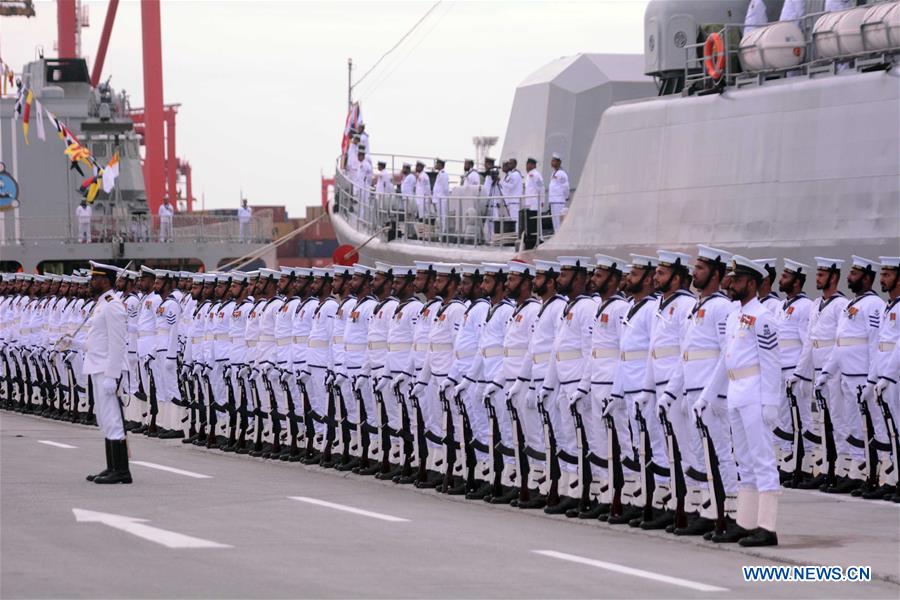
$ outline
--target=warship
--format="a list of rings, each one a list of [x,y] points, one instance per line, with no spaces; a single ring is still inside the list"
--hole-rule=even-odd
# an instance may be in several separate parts
[[[700,242],[753,256],[789,256],[808,263],[813,257],[894,254],[900,246],[900,77],[900,2],[873,2],[840,12],[826,12],[823,0],[806,1],[801,17],[781,21],[782,2],[767,0],[767,22],[744,31],[748,1],[651,0],[644,19],[644,56],[582,54],[554,60],[526,78],[516,90],[500,158],[537,158],[545,182],[550,175],[549,160],[553,153],[561,155],[571,183],[569,206],[558,232],[553,231],[545,214],[533,217],[535,224],[491,212],[484,188],[459,186],[451,191],[445,222],[433,212],[419,216],[415,203],[397,188],[391,193],[373,193],[358,187],[338,160],[330,208],[338,241],[357,250],[362,260],[410,264],[412,259],[498,261],[535,256],[652,253],[659,247],[690,251]],[[371,155],[372,162],[383,160],[392,173],[418,157]],[[447,170],[460,175],[460,161],[447,161]],[[528,233],[537,229],[537,243],[528,243]]]

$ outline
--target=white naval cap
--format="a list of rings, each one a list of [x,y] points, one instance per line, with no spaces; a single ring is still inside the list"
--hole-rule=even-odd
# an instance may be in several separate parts
[[[433,262],[429,261],[414,260],[416,271],[429,271],[433,270]]]
[[[806,275],[810,272],[811,268],[810,266],[788,258],[784,258],[784,270],[792,273]]]
[[[352,276],[352,267],[344,265],[332,265],[332,275],[334,278],[339,277],[348,277]]]
[[[47,279],[44,275],[33,275],[32,278],[33,281],[41,283],[48,280]]]
[[[75,283],[82,285],[86,284],[89,282],[89,278],[85,276],[80,276],[72,278],[76,280]]]
[[[879,259],[882,269],[891,269],[895,270],[900,269],[900,256],[880,256]]]
[[[483,262],[481,266],[485,274],[501,275],[507,273],[507,265],[503,263]]]
[[[535,266],[526,262],[518,261],[509,261],[507,266],[509,273],[517,273],[526,276],[533,276],[535,273]]]
[[[556,261],[560,263],[561,268],[568,268],[585,269],[589,268],[591,258],[583,256],[559,256]]]
[[[179,272],[179,278],[186,279],[190,279],[193,275],[193,273],[189,271],[184,270]]]
[[[411,164],[409,162],[406,162],[402,163],[402,168],[411,168]]]
[[[374,274],[374,270],[372,267],[358,263],[355,263],[352,267],[354,275],[368,276],[372,276]]]
[[[291,277],[295,274],[292,267],[284,266],[280,266],[279,269],[281,272],[283,276]]]
[[[845,261],[841,259],[836,259],[824,257],[817,257],[819,256],[813,258],[815,258],[817,269],[821,269],[830,270],[840,271],[843,267]]]
[[[632,268],[631,264],[623,264],[621,269],[623,275],[629,274],[631,272]]]
[[[469,263],[460,263],[460,269],[463,275],[470,276],[478,276],[482,274],[482,269],[481,265]]]
[[[621,259],[607,255],[601,254],[595,254],[595,268],[601,268],[607,270],[617,270],[621,271],[625,263],[625,261]]]
[[[561,267],[560,263],[553,261],[539,259],[535,259],[535,272],[538,273],[558,275]]]
[[[459,265],[452,263],[435,262],[432,266],[436,274],[445,275],[455,275],[459,273]]]
[[[213,273],[205,273],[203,276],[204,283],[207,284],[215,284],[217,281],[217,274]]]
[[[121,270],[116,266],[105,264],[91,260],[89,261],[90,267],[90,275],[102,275],[106,276],[115,275]],[[44,281],[42,279],[38,281]]]
[[[767,273],[771,274],[771,272],[777,271],[777,258],[766,258],[762,259],[753,259],[754,264],[755,263],[767,271]]]
[[[730,262],[732,255],[730,252],[702,244],[697,246],[698,250],[698,258],[710,262],[726,263]]]
[[[294,276],[298,278],[308,278],[312,276],[313,272],[311,268],[305,267],[294,267],[293,272]]]
[[[855,268],[870,272],[876,272],[881,266],[878,262],[856,255],[852,255],[852,267]]]
[[[330,267],[312,267],[313,277],[320,278],[331,278],[332,274],[332,271]]]
[[[416,273],[417,269],[415,266],[393,266],[392,270],[393,270],[394,277],[414,277]]]
[[[553,152],[551,155],[552,160],[553,159],[562,160],[561,155],[561,154],[557,152]]]
[[[146,265],[141,265],[140,271],[141,275],[141,276],[156,277],[156,272],[151,268]]]
[[[393,269],[392,265],[380,261],[376,261],[375,266],[375,272],[384,275],[390,275]]]
[[[224,272],[220,273],[217,273],[216,280],[217,283],[229,283],[232,279],[232,274],[229,272]]]
[[[259,268],[261,278],[269,279],[277,281],[281,278],[282,274],[281,270],[277,270],[266,268]]]
[[[194,273],[191,278],[193,284],[198,284],[202,285],[204,283],[205,279],[205,275],[202,273],[197,272],[199,273]]]
[[[252,279],[258,279],[259,275],[260,275],[259,270],[254,270],[246,272],[246,275],[248,279],[248,281]]]
[[[736,276],[734,275],[749,274],[763,278],[769,275],[768,274],[764,266],[759,264],[755,261],[740,255],[735,254],[732,257],[731,263],[729,271],[729,275]]]
[[[233,271],[229,273],[232,283],[243,283],[247,281],[247,276],[245,273],[238,271]]]
[[[692,260],[691,256],[685,253],[662,249],[657,251],[657,253],[659,260],[659,266],[674,268],[681,268],[685,269],[689,268]]]
[[[635,254],[630,254],[631,261],[630,266],[633,268],[654,269],[658,266],[659,262],[657,257]]]

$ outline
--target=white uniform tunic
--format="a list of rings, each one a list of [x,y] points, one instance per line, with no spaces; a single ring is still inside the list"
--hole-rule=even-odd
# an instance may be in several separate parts
[[[105,393],[106,381],[117,379],[126,367],[126,314],[124,304],[110,292],[101,295],[86,327],[85,350],[83,373],[92,377],[95,401],[95,411],[98,424],[106,439],[113,440],[123,440],[125,436],[120,403],[116,394]]]
[[[292,334],[292,359],[294,372],[298,374],[307,368],[307,355],[309,335],[312,327],[314,314],[318,305],[318,298],[310,296],[297,305],[292,323],[293,327]]]
[[[178,325],[181,315],[181,307],[174,295],[170,295],[160,305],[157,311],[156,330],[156,359],[153,363],[160,363],[159,368],[161,379],[156,381],[157,387],[158,401],[167,402],[181,399],[178,389],[177,375]]]
[[[570,184],[567,172],[560,168],[553,171],[548,188],[548,202],[549,202],[554,232],[558,231],[561,224],[561,217],[566,205],[570,191]]]
[[[428,213],[428,205],[431,194],[431,188],[430,179],[424,170],[416,175],[415,188],[415,197],[417,209],[417,215],[419,219],[424,219]]]
[[[344,339],[344,370],[351,382],[358,377],[364,377],[363,369],[365,365],[368,348],[368,331],[372,312],[377,304],[377,300],[372,296],[367,296],[350,303],[350,308],[345,320],[343,339]],[[362,394],[367,422],[374,423],[375,411],[374,400],[369,386],[362,386]],[[355,396],[345,396],[345,403],[350,421],[358,424],[360,417]],[[346,388],[352,395],[352,388]]]
[[[414,296],[398,304],[391,322],[388,335],[388,350],[384,375],[392,379],[400,375],[411,378],[415,375],[409,368],[415,330],[423,304]],[[401,425],[401,413],[399,401],[394,392],[394,385],[389,385],[384,395],[390,426],[395,429]]]
[[[544,200],[544,184],[543,179],[539,171],[535,168],[527,172],[525,179],[525,190],[524,209],[531,211],[540,211]]]
[[[898,393],[898,382],[900,382],[900,296],[888,302],[885,306],[881,319],[877,346],[878,350],[875,361],[877,376],[892,382],[885,391],[883,397],[887,403],[895,422],[900,418],[900,393]]]
[[[311,374],[308,385],[307,392],[312,409],[321,416],[327,414],[328,404],[327,391],[325,387],[325,376],[333,367],[332,347],[334,343],[333,334],[335,323],[335,315],[338,309],[338,302],[333,297],[329,296],[320,301],[313,314],[308,343],[306,368]],[[325,425],[316,421],[315,426],[317,432],[321,433],[324,429]]]
[[[449,177],[445,170],[441,169],[436,176],[432,193],[434,202],[438,210],[440,230],[446,232],[449,197],[450,193],[449,182]]]

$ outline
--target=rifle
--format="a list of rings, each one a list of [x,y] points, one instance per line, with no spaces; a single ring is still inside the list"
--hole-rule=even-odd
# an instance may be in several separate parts
[[[805,450],[803,442],[803,427],[797,399],[790,386],[786,386],[786,393],[789,403],[793,430],[792,439],[794,467],[792,477],[792,483],[793,487],[797,487],[802,478],[802,465],[805,454]]]
[[[827,486],[834,486],[836,482],[835,470],[837,457],[833,426],[827,402],[820,390],[816,390],[815,395],[819,408],[823,414],[824,439],[825,445],[827,466],[826,483]]]
[[[250,378],[251,390],[255,405],[254,406],[254,415],[256,418],[256,433],[253,452],[258,454],[262,452],[262,439],[264,412],[262,410],[261,401],[256,377],[252,373]]]
[[[427,478],[427,471],[426,466],[428,451],[425,430],[426,430],[422,413],[419,402],[419,398],[412,394],[410,397],[415,412],[416,426],[416,442],[418,458],[418,471],[417,480],[424,482]]]
[[[403,457],[400,477],[408,477],[411,473],[411,464],[413,452],[413,439],[409,411],[399,385],[394,385],[395,394],[401,410],[401,426],[403,442],[402,448],[403,452]]]
[[[550,485],[547,496],[547,506],[553,506],[559,502],[558,487],[558,483],[561,473],[557,446],[552,424],[548,413],[544,406],[542,401],[538,401],[538,409],[541,415],[542,424],[544,432],[547,463],[547,473],[550,481]]]
[[[343,446],[342,451],[341,464],[350,461],[350,454],[351,436],[350,427],[351,423],[348,417],[345,400],[340,385],[335,382],[333,386],[340,414],[339,421],[341,440]]]
[[[315,432],[313,412],[305,384],[302,380],[298,378],[298,385],[300,389],[302,397],[305,429],[306,433],[306,445],[305,454],[307,458],[312,457],[315,451],[314,446]]]
[[[197,409],[199,421],[198,432],[198,437],[201,439],[207,436],[206,430],[208,419],[207,420],[206,404],[206,395],[203,386],[201,376],[197,375],[193,377],[195,389],[195,405]]]
[[[352,387],[357,404],[357,412],[358,416],[357,431],[360,447],[360,460],[359,464],[361,470],[369,467],[370,427],[368,423],[368,418],[362,393],[354,384]]]
[[[475,489],[475,469],[476,465],[475,448],[481,443],[474,439],[466,407],[464,402],[460,395],[457,395],[455,399],[461,420],[462,448],[463,469],[465,481],[465,488],[466,492],[471,491]],[[487,451],[486,445],[482,451]]]
[[[456,464],[456,451],[459,447],[455,440],[455,426],[450,402],[443,389],[439,389],[439,399],[442,407],[443,417],[443,436],[446,458],[446,469],[443,482],[440,489],[443,493],[447,493],[452,486],[453,474]]]
[[[698,429],[704,453],[709,490],[716,509],[715,533],[720,534],[724,532],[726,527],[725,510],[725,493],[720,471],[718,457],[707,427],[698,413],[696,419],[696,425]]]
[[[298,441],[299,433],[299,426],[297,416],[295,410],[295,403],[291,392],[290,387],[286,381],[281,381],[281,385],[285,395],[287,406],[288,415],[287,416],[289,428],[289,433],[291,438],[290,447],[290,456],[295,456],[299,455]],[[232,420],[232,423],[236,420],[236,414]],[[234,429],[234,424],[232,424],[232,430]]]
[[[638,424],[639,430],[639,448],[641,483],[644,496],[643,520],[652,520],[653,516],[653,509],[652,505],[655,486],[655,482],[651,470],[652,452],[646,420],[641,412],[640,407],[635,405],[635,418]]]
[[[897,477],[898,471],[898,449],[898,430],[890,408],[884,399],[882,393],[876,394],[876,400],[882,412],[889,441],[889,451],[893,468],[893,472]]]
[[[607,429],[608,451],[608,469],[610,473],[610,485],[612,490],[609,516],[620,516],[622,512],[621,494],[624,486],[624,476],[621,457],[621,451],[614,419],[613,414],[608,414],[603,417]],[[604,406],[605,410],[608,399]]]
[[[249,400],[246,387],[246,382],[238,374],[235,381],[239,384],[240,394],[239,421],[239,438],[236,442],[235,452],[239,452],[245,449],[246,436],[250,425],[249,421],[250,415],[248,409]],[[244,366],[241,364],[236,364],[235,367]]]
[[[387,415],[387,411],[382,392],[376,389],[375,394],[376,405],[378,412],[378,434],[382,450],[381,465],[380,473],[387,475],[390,471],[390,462],[389,458],[391,445],[391,432],[389,426],[389,420]]]
[[[674,491],[676,498],[675,523],[676,528],[683,528],[687,526],[687,518],[684,507],[687,490],[682,467],[680,450],[678,444],[672,425],[665,411],[662,408],[659,412],[659,417],[666,438],[671,479],[674,479]]]
[[[155,434],[157,431],[156,418],[158,411],[157,391],[155,379],[151,366],[152,359],[148,359],[145,366],[148,373],[149,389],[149,393],[150,413],[151,417],[148,429],[148,434]]]
[[[575,404],[571,404],[570,409],[575,425],[576,440],[578,449],[577,464],[578,473],[582,486],[578,509],[581,513],[590,509],[590,486],[593,480],[590,464],[589,452],[590,452],[582,417]]]
[[[281,452],[281,433],[282,432],[281,419],[282,415],[278,411],[278,407],[273,385],[267,371],[263,375],[263,380],[269,399],[270,412],[269,419],[271,423],[271,427],[273,442],[271,451],[273,455]]]
[[[322,454],[322,463],[331,462],[332,448],[335,440],[336,432],[336,414],[339,409],[336,404],[336,397],[333,383],[328,382],[329,379],[326,374],[326,388],[328,396],[328,404],[326,422],[326,434]]]
[[[203,368],[200,377],[201,382],[200,385],[205,387],[207,393],[208,403],[208,418],[209,428],[207,432],[207,436],[206,443],[207,447],[212,447],[216,439],[216,430],[218,422],[217,403],[215,400],[210,380],[205,368]]]
[[[229,416],[229,421],[228,425],[229,433],[229,437],[226,446],[236,443],[236,435],[238,419],[237,397],[235,393],[234,386],[231,376],[232,365],[228,365],[223,368],[222,373],[223,380],[226,386],[226,398],[227,412]]]
[[[502,460],[502,456],[498,448],[501,443],[501,437],[493,403],[489,398],[485,398],[484,402],[488,417],[489,445],[491,460],[491,466],[492,496],[501,496],[503,493],[501,483],[501,478],[503,465]]]
[[[877,487],[878,479],[878,460],[877,449],[884,449],[890,450],[889,446],[881,448],[875,438],[875,430],[871,414],[866,400],[863,395],[864,390],[864,386],[857,386],[857,401],[862,419],[861,419],[863,438],[863,446],[865,451],[867,472],[866,483],[866,487],[871,490]]]

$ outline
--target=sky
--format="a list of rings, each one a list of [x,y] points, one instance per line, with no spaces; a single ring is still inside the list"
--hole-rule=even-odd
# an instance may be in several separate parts
[[[291,216],[303,216],[304,206],[320,204],[320,175],[332,176],[347,112],[347,60],[353,58],[355,82],[433,6],[433,1],[382,2],[226,0],[163,0],[161,7],[165,103],[181,103],[177,124],[177,155],[192,163],[194,194],[208,208],[236,208],[242,191],[252,204],[286,205]],[[543,2],[441,1],[422,24],[353,90],[354,99],[360,101],[372,152],[458,159],[474,155],[472,136],[503,136],[517,84],[553,59],[583,52],[641,53],[645,1]],[[104,68],[104,78],[111,76],[114,89],[128,91],[133,106],[143,106],[140,5],[136,0],[121,1]],[[56,3],[48,0],[35,0],[36,18],[0,17],[0,57],[19,71],[43,47],[45,56],[55,56]],[[90,24],[82,30],[82,54],[92,67],[108,2],[86,1]]]

